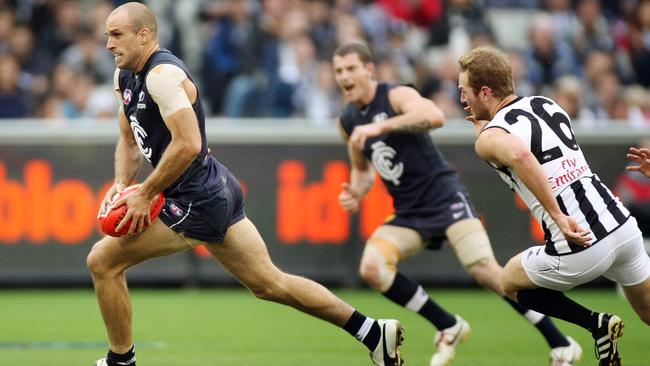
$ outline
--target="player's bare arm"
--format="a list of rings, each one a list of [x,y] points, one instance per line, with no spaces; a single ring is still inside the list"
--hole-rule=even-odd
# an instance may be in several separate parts
[[[139,190],[124,198],[127,203],[128,211],[121,223],[127,223],[130,217],[133,221],[128,234],[140,233],[150,222],[149,214],[152,200],[157,194],[169,186],[187,169],[200,152],[201,148],[201,137],[197,118],[192,108],[191,100],[196,100],[197,91],[195,86],[186,77],[183,71],[174,65],[165,64],[157,66],[148,73],[147,80],[147,89],[159,108],[164,121],[171,134],[172,139],[162,156],[157,166],[142,184]],[[120,230],[120,226],[115,230]]]
[[[340,124],[340,120],[336,122],[340,133],[343,139],[346,143],[351,167],[349,183],[345,182],[341,185],[342,190],[339,196],[339,202],[344,210],[353,213],[358,211],[360,202],[371,188],[374,182],[374,170],[372,166],[362,154],[361,151],[353,147],[347,134]]]
[[[358,148],[362,148],[368,138],[374,137],[389,133],[418,133],[427,131],[434,128],[438,128],[443,126],[445,121],[443,112],[434,102],[421,96],[415,89],[407,86],[399,86],[390,90],[389,95],[390,104],[398,115],[380,122],[363,125],[355,127],[350,139]]]
[[[123,108],[123,102],[121,93],[119,89],[118,78],[120,69],[116,67],[114,78],[115,91],[118,102],[118,112],[119,136],[115,151],[114,160],[114,184],[107,192],[99,209],[98,218],[110,203],[115,194],[124,190],[124,188],[132,183],[141,168],[144,159],[138,148],[132,131]]]
[[[555,221],[567,240],[588,247],[591,240],[590,233],[578,226],[574,219],[565,215],[561,210],[547,182],[547,178],[542,167],[534,156],[518,137],[497,128],[490,128],[482,132],[477,139],[475,146],[476,151],[479,156],[498,165],[512,168],[519,177],[535,196],[550,216]]]
[[[650,149],[646,148],[642,148],[630,147],[627,156],[628,159],[638,164],[639,165],[632,165],[625,168],[629,171],[633,171],[640,172],[650,179]]]

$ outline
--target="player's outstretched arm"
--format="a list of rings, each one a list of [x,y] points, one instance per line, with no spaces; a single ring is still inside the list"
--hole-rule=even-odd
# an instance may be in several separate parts
[[[632,165],[625,167],[629,171],[636,171],[641,173],[650,179],[650,149],[646,148],[642,148],[630,147],[628,152],[627,157],[630,161],[637,163],[637,165]]]
[[[558,226],[567,240],[588,247],[591,240],[590,233],[579,226],[574,219],[564,214],[561,210],[547,182],[547,178],[542,167],[535,157],[519,138],[498,128],[491,128],[483,131],[479,136],[476,142],[475,147],[477,154],[486,160],[493,162],[500,166],[505,166],[513,169],[517,175],[533,194]]]
[[[443,112],[434,102],[421,96],[415,89],[405,86],[399,86],[390,90],[389,95],[390,104],[397,114],[397,115],[380,122],[370,123],[355,127],[350,137],[350,141],[358,149],[363,149],[366,139],[390,133],[418,133],[427,131],[434,128],[438,128],[443,126],[445,121]]]

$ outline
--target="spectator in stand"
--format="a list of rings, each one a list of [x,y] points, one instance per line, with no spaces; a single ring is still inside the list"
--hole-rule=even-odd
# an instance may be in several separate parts
[[[581,125],[585,123],[582,120],[584,114],[582,110],[583,109],[582,102],[583,95],[582,86],[579,79],[572,75],[567,75],[560,78],[556,81],[553,97],[557,104],[561,106],[567,113],[571,119],[576,125]]]
[[[19,83],[25,90],[30,92],[36,99],[46,94],[49,87],[49,82],[47,76],[48,71],[51,67],[49,64],[50,61],[34,47],[34,37],[30,28],[25,25],[17,25],[14,29],[10,39],[10,51],[17,59],[20,65],[22,71]]]
[[[60,62],[74,69],[78,73],[90,74],[98,84],[109,84],[113,82],[114,70],[114,63],[113,56],[108,52],[106,52],[104,44],[97,39],[94,29],[91,25],[83,24],[75,31],[74,38],[74,42],[61,53]]]
[[[628,121],[631,126],[641,128],[645,128],[647,129],[650,124],[650,91],[642,86],[637,84],[629,86],[625,89],[623,98],[628,110]]]
[[[465,113],[458,102],[460,97],[458,90],[458,75],[459,71],[457,65],[457,59],[449,52],[445,52],[439,56],[437,62],[433,69],[439,80],[438,90],[432,94],[431,98],[443,111],[447,119],[458,118],[464,121]]]
[[[572,45],[580,59],[584,60],[587,55],[596,50],[601,50],[607,52],[612,52],[614,48],[614,43],[608,22],[602,13],[600,2],[597,0],[579,0],[576,9],[576,15],[572,27]]]
[[[65,118],[74,118],[78,116],[78,111],[73,102],[77,79],[77,75],[71,67],[60,63],[55,66],[52,72],[51,79],[51,84],[52,96],[57,98],[60,104],[61,109]]]
[[[283,15],[282,24],[280,28],[277,58],[277,70],[268,73],[268,87],[266,91],[267,111],[269,117],[287,117],[294,116],[296,109],[293,97],[301,80],[303,71],[309,69],[309,65],[314,61],[313,43],[309,37],[309,25],[306,14],[302,9],[296,7],[290,9]]]
[[[575,13],[572,8],[572,0],[544,0],[543,3],[542,9],[549,13],[555,34],[556,40],[562,42],[571,43],[575,18]]]
[[[650,87],[650,61],[650,0],[640,0],[636,12],[636,16],[631,23],[629,30],[630,48],[630,56],[632,65],[638,82],[645,87]]]
[[[40,5],[38,16],[32,19],[32,24],[38,24],[37,43],[41,50],[52,60],[58,60],[61,53],[74,42],[74,37],[84,18],[80,2],[73,0],[62,0],[60,1],[47,1]]]
[[[509,57],[511,65],[512,71],[513,81],[518,91],[523,95],[532,95],[536,94],[536,89],[527,76],[527,69],[526,60],[524,59],[524,55],[520,52],[515,50],[511,50],[507,52]]]
[[[617,120],[622,121],[627,119],[627,107],[624,102],[622,97],[621,84],[617,75],[612,72],[608,72],[599,76],[595,86],[595,92],[596,98],[595,103],[591,104],[584,111],[582,118],[585,125],[601,125],[613,120]]]
[[[295,95],[299,113],[307,118],[312,124],[324,126],[331,125],[340,108],[338,91],[335,84],[332,65],[330,61],[326,60],[321,60],[315,64],[316,70],[313,72],[303,77]]]
[[[0,55],[0,118],[17,118],[28,117],[31,109],[31,105],[28,94],[23,90],[21,90],[18,83],[21,71],[18,61],[15,57],[9,54]]]
[[[75,111],[74,116],[81,118],[107,118],[117,116],[118,107],[116,101],[114,88],[111,84],[98,85],[90,74],[80,74],[76,76],[76,87],[73,89],[70,101],[73,106]]]
[[[447,46],[456,58],[471,48],[471,39],[478,35],[489,35],[490,40],[493,38],[491,26],[487,20],[484,9],[481,2],[476,0],[449,0],[446,4],[444,10],[444,15],[438,22],[432,23],[429,32],[430,39],[429,41],[430,45]]]
[[[210,31],[211,35],[206,41],[203,57],[202,72],[202,77],[206,85],[218,85],[223,86],[218,88],[205,88],[201,91],[206,97],[212,114],[224,114],[224,99],[230,82],[239,76],[248,77],[253,74],[262,44],[261,29],[251,1],[247,0],[228,0],[220,2],[204,2],[199,16],[212,22]],[[235,116],[242,115],[244,111],[231,112],[225,114]],[[247,98],[243,94],[237,98]]]
[[[313,41],[315,46],[317,59],[322,60],[329,60],[329,57],[336,47],[335,38],[336,32],[332,20],[328,0],[312,0],[307,2],[306,7],[306,11],[309,17],[309,21],[311,25],[310,36]]]
[[[582,78],[582,84],[584,96],[583,100],[585,107],[597,111],[599,103],[596,89],[602,77],[607,74],[616,72],[614,60],[612,55],[603,51],[595,51],[590,54],[585,61]]]
[[[0,8],[0,52],[7,52],[10,46],[9,42],[12,33],[15,27],[15,17],[12,11],[8,9],[4,8]]]
[[[351,41],[358,40],[363,40],[367,39],[364,29],[358,19],[352,15],[343,13],[335,19],[336,39],[336,44],[343,44]]]
[[[268,104],[264,100],[271,78],[278,72],[279,34],[282,24],[283,17],[288,8],[286,2],[275,0],[263,0],[258,13],[251,8],[245,8],[249,15],[243,20],[251,22],[241,28],[246,31],[239,32],[239,43],[235,45],[239,53],[241,70],[234,77],[226,87],[223,103],[223,112],[226,116],[235,117],[258,117],[267,116]],[[211,79],[204,78],[204,82],[209,84]]]
[[[556,39],[552,20],[547,14],[537,14],[532,20],[529,31],[530,44],[524,52],[525,57],[528,68],[528,80],[534,85],[539,93],[544,85],[551,85],[560,77],[564,75],[572,74],[576,75],[580,73],[580,69],[579,64],[571,47],[566,43]]]

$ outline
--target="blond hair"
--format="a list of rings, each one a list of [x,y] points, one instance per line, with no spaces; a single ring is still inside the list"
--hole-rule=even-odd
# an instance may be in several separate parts
[[[484,46],[473,49],[462,56],[458,61],[462,72],[467,72],[469,86],[473,89],[476,95],[483,86],[490,87],[495,98],[504,98],[510,95],[514,94],[514,85],[512,75],[512,68],[506,53],[499,49],[487,46]]]

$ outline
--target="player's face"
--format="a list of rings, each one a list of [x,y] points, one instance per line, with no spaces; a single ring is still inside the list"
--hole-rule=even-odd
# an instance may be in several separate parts
[[[365,65],[360,59],[358,54],[354,53],[350,53],[343,56],[334,55],[333,64],[336,82],[345,100],[351,103],[362,103],[370,90],[373,67],[371,63]]]
[[[465,106],[464,110],[471,115],[477,120],[491,120],[488,109],[485,105],[475,93],[475,92],[469,85],[467,72],[465,71],[459,74],[459,80],[460,102]]]
[[[115,61],[117,67],[121,69],[134,69],[139,59],[140,47],[141,43],[135,29],[131,26],[125,12],[113,13],[107,20],[106,25],[106,33],[108,37],[106,48],[113,54]]]

